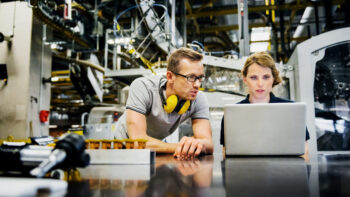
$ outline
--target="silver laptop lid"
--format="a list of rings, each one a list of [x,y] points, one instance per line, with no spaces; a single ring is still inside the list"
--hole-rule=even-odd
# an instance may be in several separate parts
[[[224,128],[226,155],[300,155],[304,153],[306,129],[306,103],[265,103],[263,104],[234,104],[226,105],[224,109]]]

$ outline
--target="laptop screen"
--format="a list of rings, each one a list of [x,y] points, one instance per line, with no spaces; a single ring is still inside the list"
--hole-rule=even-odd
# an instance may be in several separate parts
[[[306,132],[306,104],[302,103],[260,103],[258,104],[234,104],[226,105],[224,109],[224,119],[225,151],[227,155],[300,155],[304,153],[304,145]]]

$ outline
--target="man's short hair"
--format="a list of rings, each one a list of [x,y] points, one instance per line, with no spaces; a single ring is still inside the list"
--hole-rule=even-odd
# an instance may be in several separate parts
[[[200,53],[193,50],[193,49],[183,47],[174,51],[170,56],[168,60],[167,70],[173,72],[179,72],[179,64],[182,59],[187,59],[191,61],[196,61],[194,62],[200,61],[203,59],[203,55]]]

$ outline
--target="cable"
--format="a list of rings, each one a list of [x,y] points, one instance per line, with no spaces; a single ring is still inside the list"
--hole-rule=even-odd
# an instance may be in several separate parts
[[[118,23],[118,20],[122,15],[131,10],[137,8],[144,6],[146,6],[146,4],[141,4],[139,5],[135,5],[124,10],[117,15],[114,21],[113,28],[113,32],[116,39],[117,37],[117,33],[116,35],[117,29],[119,32],[120,28],[120,27]],[[153,5],[149,5],[147,6],[154,7],[162,7],[165,11],[167,14],[168,16],[168,12],[167,9],[164,5],[160,4],[151,4]]]
[[[206,55],[222,55],[222,56],[226,54],[234,55],[238,55],[236,56],[240,57],[240,54],[236,51],[232,50],[226,51],[222,51],[206,52],[204,50],[204,45],[200,42],[195,40],[193,41],[192,41],[190,46],[195,50],[194,45],[195,45],[199,46],[201,50],[200,52]]]
[[[200,42],[195,40],[191,42],[191,44],[195,44],[200,46],[203,52],[204,50],[204,45]]]

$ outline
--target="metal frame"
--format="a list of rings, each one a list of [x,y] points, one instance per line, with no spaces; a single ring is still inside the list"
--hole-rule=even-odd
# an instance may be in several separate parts
[[[350,28],[348,27],[346,28],[338,29],[321,34],[299,44],[296,48],[287,64],[294,66],[295,84],[295,100],[298,101],[306,102],[307,106],[307,126],[310,133],[309,150],[311,155],[317,153],[317,148],[315,120],[315,109],[313,88],[314,86],[315,66],[316,58],[313,54],[314,52],[335,44],[340,43],[347,41],[350,41]]]

